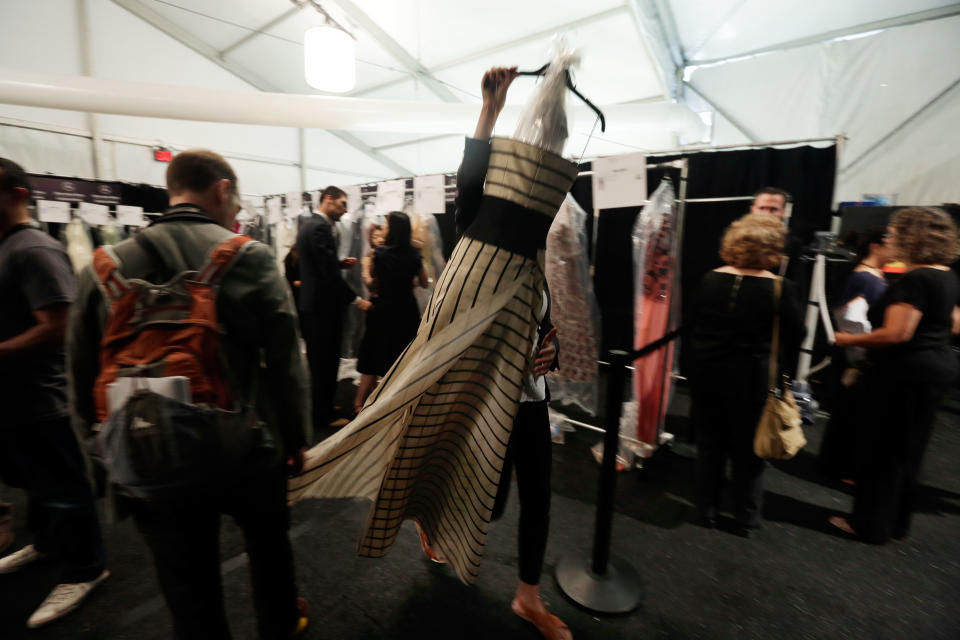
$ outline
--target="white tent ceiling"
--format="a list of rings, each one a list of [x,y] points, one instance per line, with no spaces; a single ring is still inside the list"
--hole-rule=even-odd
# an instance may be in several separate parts
[[[960,4],[930,0],[599,0],[547,0],[468,2],[457,0],[319,0],[322,7],[356,36],[358,57],[356,97],[422,101],[479,103],[478,79],[484,68],[500,63],[535,69],[545,61],[552,34],[562,32],[583,51],[583,62],[575,77],[580,90],[597,104],[675,101],[714,115],[712,145],[847,135],[837,196],[849,200],[865,192],[898,193],[900,202],[960,201],[960,137],[955,124],[960,116]],[[303,33],[325,20],[309,3],[283,0],[0,0],[7,29],[0,46],[5,66],[18,71],[87,75],[99,78],[253,92],[314,93],[303,80]],[[228,155],[237,166],[245,192],[272,193],[456,169],[462,150],[462,137],[389,132],[339,132],[82,113],[0,104],[0,154],[20,160],[31,170],[161,184],[163,165],[153,163],[142,143],[210,147]],[[575,133],[565,153],[576,158],[675,147],[681,142],[668,128],[656,133],[624,130],[611,120],[606,134]],[[534,88],[532,79],[519,79],[509,101],[522,104]],[[86,134],[100,138],[95,155]]]

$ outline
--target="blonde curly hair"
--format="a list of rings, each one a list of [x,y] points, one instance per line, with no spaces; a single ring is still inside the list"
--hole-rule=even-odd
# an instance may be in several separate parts
[[[721,243],[720,256],[725,263],[736,268],[770,270],[776,269],[781,263],[785,237],[785,232],[779,219],[767,213],[756,213],[745,215],[732,223],[726,230]]]
[[[888,225],[896,232],[895,253],[897,258],[912,264],[927,264],[950,265],[960,256],[960,243],[956,224],[948,214],[939,208],[929,207],[909,207],[898,210],[892,216]]]

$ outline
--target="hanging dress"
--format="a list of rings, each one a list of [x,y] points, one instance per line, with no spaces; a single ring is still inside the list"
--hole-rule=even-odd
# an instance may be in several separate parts
[[[512,139],[495,138],[490,142],[468,139],[458,183],[461,210],[457,222],[466,228],[440,277],[415,337],[384,377],[355,421],[308,451],[304,473],[289,480],[290,502],[306,497],[362,497],[374,501],[358,550],[361,556],[382,557],[392,545],[404,520],[418,520],[435,551],[445,556],[463,582],[472,583],[477,576],[507,445],[521,393],[524,372],[532,365],[529,346],[535,338],[544,282],[543,260],[547,231],[575,178],[578,166],[551,152]]]

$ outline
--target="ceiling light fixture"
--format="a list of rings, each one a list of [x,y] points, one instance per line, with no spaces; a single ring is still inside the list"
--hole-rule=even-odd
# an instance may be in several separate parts
[[[316,0],[292,0],[299,7],[310,5],[325,17],[325,22],[323,26],[308,29],[304,36],[304,71],[306,82],[312,87],[322,91],[334,93],[344,93],[354,89],[356,82],[356,39],[333,18]]]

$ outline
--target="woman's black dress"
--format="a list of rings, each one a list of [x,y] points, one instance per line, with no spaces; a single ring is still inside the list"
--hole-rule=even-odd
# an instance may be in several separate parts
[[[882,326],[886,310],[891,304],[906,303],[923,313],[911,340],[888,348],[871,349],[864,373],[865,396],[871,399],[861,425],[858,441],[863,449],[862,460],[858,473],[852,526],[868,542],[885,543],[890,537],[901,538],[907,535],[916,501],[917,483],[926,445],[929,441],[938,404],[958,375],[958,361],[950,346],[953,307],[960,302],[960,284],[954,272],[929,268],[918,268],[909,272],[889,287],[877,304],[870,308],[869,318],[874,328]]]
[[[414,279],[421,271],[421,255],[419,250],[409,245],[405,247],[376,246],[373,256],[373,274],[376,281],[376,295],[370,299],[374,306],[367,312],[365,333],[359,349],[357,369],[360,373],[383,376],[397,358],[416,335],[420,321],[419,309],[413,293]]]

